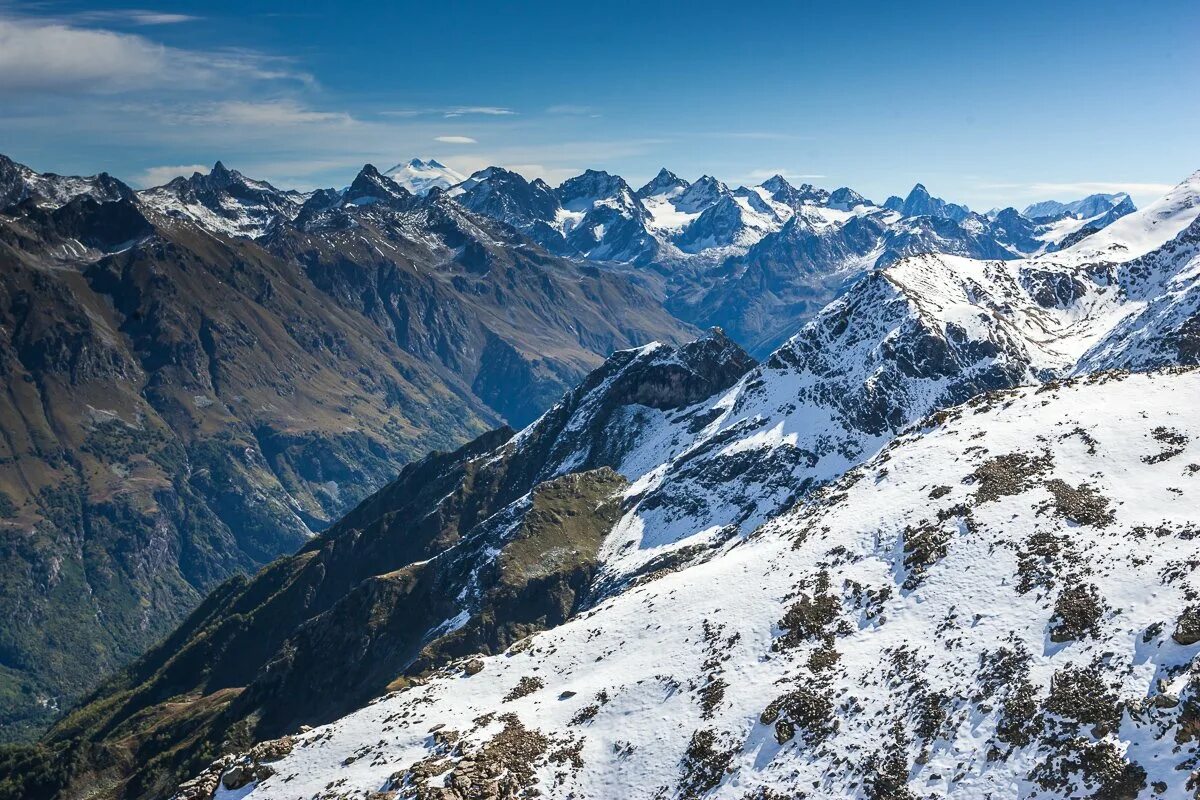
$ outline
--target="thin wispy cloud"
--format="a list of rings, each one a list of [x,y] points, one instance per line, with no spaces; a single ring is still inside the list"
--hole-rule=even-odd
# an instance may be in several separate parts
[[[178,13],[169,13],[143,9],[114,9],[80,12],[69,15],[66,19],[79,23],[127,24],[141,26],[173,25],[197,21],[203,18],[194,15]]]
[[[210,166],[201,164],[167,166],[166,165],[151,167],[136,175],[132,180],[135,185],[141,187],[149,187],[163,185],[180,176],[188,177],[195,173],[206,174],[210,171]]]
[[[513,110],[501,107],[489,106],[463,106],[444,110],[443,115],[447,117],[451,117],[467,115],[502,116],[511,116],[517,114]]]
[[[344,126],[352,124],[354,120],[352,116],[343,112],[323,111],[310,108],[295,100],[286,99],[269,101],[225,101],[212,107],[211,113],[217,120],[229,123],[259,126],[335,125]]]
[[[434,137],[434,141],[449,144],[474,144],[478,143],[477,140],[471,137],[458,135],[445,135]]]
[[[412,118],[426,116],[439,116],[445,118],[452,118],[473,115],[500,117],[516,116],[517,112],[511,109],[497,106],[457,106],[453,107],[416,108],[404,109],[390,109],[379,112],[379,116],[397,118]]]

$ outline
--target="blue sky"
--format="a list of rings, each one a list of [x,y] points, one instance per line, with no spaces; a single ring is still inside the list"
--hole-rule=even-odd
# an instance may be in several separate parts
[[[0,2],[0,151],[41,170],[90,173],[103,169],[142,186],[216,160],[284,186],[345,185],[364,161],[384,168],[412,156],[435,157],[466,173],[494,162],[557,182],[588,167],[617,171],[638,185],[664,165],[688,179],[709,172],[733,184],[758,182],[776,172],[829,187],[849,185],[878,201],[922,181],[936,194],[980,208],[1123,189],[1143,203],[1200,167],[1196,130],[1200,129],[1200,2],[1162,2],[854,3],[760,2],[606,3],[342,3],[172,2],[140,7],[111,3]]]

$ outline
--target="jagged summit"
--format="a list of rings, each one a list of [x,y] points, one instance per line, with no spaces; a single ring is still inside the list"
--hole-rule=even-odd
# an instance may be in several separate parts
[[[348,188],[345,194],[347,202],[358,204],[377,201],[393,202],[402,201],[410,197],[411,193],[388,177],[380,173],[374,165],[368,163],[362,168]]]
[[[592,205],[601,200],[612,199],[618,202],[628,203],[627,197],[632,197],[633,192],[623,178],[602,170],[589,169],[580,175],[566,180],[556,189],[563,206],[576,210]]]
[[[703,211],[716,203],[724,196],[729,194],[729,189],[724,183],[706,174],[691,184],[673,200],[674,206],[680,211],[687,213],[698,213]]]
[[[133,199],[135,193],[131,188],[105,171],[89,177],[65,176],[49,173],[39,173],[0,154],[0,210],[23,201],[31,201],[42,207],[52,208],[61,207],[75,198],[86,196],[101,202],[114,202]]]
[[[869,206],[873,205],[870,201],[857,192],[847,187],[841,187],[831,192],[826,202],[827,207],[844,211],[849,211],[860,206]]]
[[[794,189],[789,181],[780,174],[776,174],[764,181],[761,185],[771,191],[776,192]]]
[[[644,198],[662,195],[667,196],[680,193],[688,188],[690,184],[663,167],[654,178],[648,182],[637,191],[637,197]]]
[[[777,174],[760,185],[769,192],[772,199],[793,208],[812,203],[821,204],[828,200],[829,194],[826,190],[815,187],[811,184],[805,182],[799,187],[795,187],[781,175]]]
[[[166,217],[184,219],[225,234],[253,237],[264,235],[277,221],[294,219],[306,199],[302,193],[277,188],[265,181],[250,179],[237,170],[230,170],[219,159],[208,174],[195,172],[189,177],[179,176],[162,186],[150,188],[138,193],[138,198],[143,204]]]
[[[970,210],[966,206],[950,203],[931,195],[923,184],[917,182],[905,199],[903,205],[899,210],[907,217],[926,216],[943,217],[960,222],[970,214]]]
[[[665,168],[635,193],[619,175],[591,169],[554,187],[500,167],[489,167],[445,189],[446,195],[470,212],[502,223],[556,256],[646,267],[668,278],[669,305],[680,317],[704,325],[723,325],[762,357],[866,269],[917,253],[947,253],[982,258],[1013,259],[1071,248],[1134,209],[1124,201],[1095,217],[1032,220],[1022,215],[984,216],[934,196],[919,182],[904,199],[891,198],[880,208],[848,186],[831,193],[807,183],[795,187],[779,173],[755,187],[731,188],[712,175],[689,184]],[[222,199],[237,183],[209,198],[159,200],[152,190],[145,199],[170,214],[186,214],[205,225],[253,237],[264,236],[277,222],[345,229],[353,221],[326,214],[333,201],[323,193],[301,196],[242,179],[254,188],[239,198]],[[359,199],[372,203],[383,197],[399,202],[392,184],[422,197],[445,185],[408,183],[395,169],[440,169],[432,160],[412,159],[380,175],[389,184],[360,185]],[[718,266],[715,282],[699,274]]]

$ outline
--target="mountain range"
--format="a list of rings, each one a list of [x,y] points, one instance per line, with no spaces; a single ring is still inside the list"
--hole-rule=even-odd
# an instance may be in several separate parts
[[[368,168],[343,192],[300,197],[222,167],[137,194],[106,174],[87,179],[40,175],[5,160],[0,168],[6,206],[0,216],[0,357],[3,368],[0,487],[3,587],[0,591],[0,718],[6,738],[43,725],[98,680],[161,638],[217,584],[296,548],[429,449],[452,448],[505,420],[524,426],[616,349],[656,338],[683,342],[694,331],[665,312],[651,294],[623,276],[549,255],[489,220],[472,215],[443,197],[418,198]]]
[[[665,169],[636,192],[621,177],[591,170],[554,188],[539,180],[529,181],[514,172],[492,167],[447,190],[462,206],[515,227],[550,251],[570,257],[650,268],[662,275],[664,303],[677,317],[702,327],[720,326],[759,358],[769,353],[863,273],[907,255],[931,252],[951,253],[979,258],[1015,259],[1054,251],[1136,209],[1126,196],[1097,195],[1034,219],[1009,207],[989,217],[932,196],[918,183],[905,198],[892,198],[880,207],[846,186],[830,192],[807,184],[795,187],[779,174],[754,187],[732,188],[709,175],[690,183]]]
[[[1199,172],[1160,200],[1068,248],[1028,260],[974,259],[938,253],[906,257],[869,272],[757,366],[719,332],[686,346],[650,345],[617,354],[534,424],[517,434],[500,432],[406,474],[304,552],[212,606],[56,730],[51,742],[97,741],[86,726],[112,732],[107,741],[169,741],[175,718],[147,732],[135,706],[113,707],[109,697],[187,698],[202,739],[225,742],[244,724],[256,746],[216,760],[177,790],[180,798],[207,797],[214,788],[265,798],[337,794],[459,798],[495,796],[752,797],[1120,797],[1180,795],[1196,769],[1194,656],[1200,643],[1193,572],[1198,433],[1184,401],[1197,393],[1200,244]],[[246,669],[232,613],[275,622],[298,610],[296,584],[341,596],[300,612],[291,633],[273,630],[256,666]],[[366,577],[328,579],[313,567],[349,547],[375,552],[387,541],[419,546]],[[136,791],[153,791],[155,772],[144,768]],[[255,614],[242,598],[271,596]],[[235,678],[222,670],[231,657],[245,670]],[[180,756],[177,749],[153,763],[161,771]]]
[[[215,588],[176,629],[114,675],[30,746],[0,758],[0,786],[58,797],[291,797],[724,796],[741,798],[975,796],[1122,797],[1183,786],[1194,763],[1193,600],[1195,429],[1185,411],[1200,360],[1200,172],[1144,210],[1118,196],[1034,217],[1008,209],[983,215],[933,197],[921,186],[878,207],[851,190],[793,186],[781,177],[735,190],[708,176],[690,184],[666,171],[635,192],[619,177],[591,170],[554,188],[496,167],[418,195],[368,165],[346,189],[294,194],[217,166],[212,172],[141,192],[108,190],[108,176],[74,180],[70,201],[26,177],[4,178],[6,242],[31,282],[5,330],[89,330],[57,348],[14,335],[14,358],[41,399],[58,452],[77,480],[80,518],[22,497],[8,541],[39,530],[47,553],[92,578],[99,564],[147,564],[122,535],[151,526],[126,509],[147,502],[134,478],[158,480],[154,504],[212,508],[244,561],[210,569]],[[228,522],[274,501],[303,523],[272,546]],[[177,543],[200,537],[158,510],[158,575],[183,570]],[[371,421],[382,362],[408,381],[387,388],[409,425]],[[33,292],[93,305],[72,313],[38,302],[44,320],[28,322]],[[59,465],[31,447],[12,455],[22,474]],[[68,438],[71,427],[118,432],[90,449]],[[335,503],[313,450],[342,466]],[[346,341],[304,347],[303,322]],[[124,380],[130,407],[94,403]],[[14,599],[34,609],[47,590],[32,582]],[[336,373],[364,367],[351,398]],[[172,594],[182,616],[201,592]],[[349,418],[366,444],[344,443]],[[12,632],[6,654],[31,652]],[[151,446],[130,432],[162,428]],[[292,549],[251,578],[241,574]]]

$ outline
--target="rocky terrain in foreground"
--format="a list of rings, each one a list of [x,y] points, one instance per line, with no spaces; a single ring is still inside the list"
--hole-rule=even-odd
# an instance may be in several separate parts
[[[1033,388],[988,393],[905,430],[877,455],[751,533],[686,569],[657,570],[556,629],[520,640],[501,654],[466,656],[334,723],[277,741],[278,754],[229,757],[181,788],[178,797],[206,797],[223,775],[229,798],[245,784],[251,797],[523,797],[858,797],[879,800],[924,797],[1188,797],[1198,771],[1196,737],[1200,682],[1193,665],[1200,637],[1195,570],[1200,431],[1176,398],[1200,395],[1200,376],[1192,371],[1134,375],[1101,374]]]

